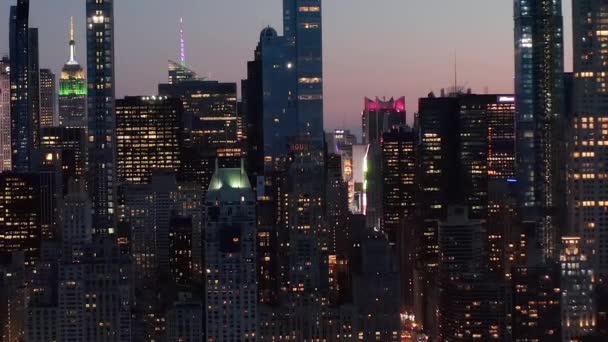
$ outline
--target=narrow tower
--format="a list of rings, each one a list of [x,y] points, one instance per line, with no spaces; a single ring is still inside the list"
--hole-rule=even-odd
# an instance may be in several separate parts
[[[93,204],[93,233],[102,235],[114,234],[116,226],[116,175],[115,154],[116,156],[115,131],[116,125],[114,103],[115,98],[114,45],[114,31],[113,0],[87,0],[86,8],[87,18],[87,46],[88,90],[88,133],[89,137],[88,160],[88,188]]]

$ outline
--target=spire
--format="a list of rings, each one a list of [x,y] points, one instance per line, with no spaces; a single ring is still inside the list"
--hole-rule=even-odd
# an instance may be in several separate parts
[[[70,38],[69,44],[70,52],[70,56],[69,60],[66,64],[78,64],[76,60],[75,59],[75,45],[74,28],[74,24],[73,17],[70,17],[70,28],[69,32]]]
[[[180,42],[180,61],[181,65],[185,67],[186,65],[185,45],[184,33],[183,24],[183,19],[184,18],[180,17],[180,23],[179,32],[180,38],[179,36]]]

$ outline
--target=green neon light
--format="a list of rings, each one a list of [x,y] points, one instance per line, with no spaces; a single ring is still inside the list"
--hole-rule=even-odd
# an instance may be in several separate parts
[[[62,80],[60,83],[60,89],[59,96],[87,96],[87,89],[84,80]]]

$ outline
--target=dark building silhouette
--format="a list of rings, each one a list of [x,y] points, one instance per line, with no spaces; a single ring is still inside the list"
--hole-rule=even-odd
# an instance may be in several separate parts
[[[40,105],[40,127],[48,127],[55,126],[56,117],[55,112],[56,96],[57,98],[56,89],[56,78],[50,69],[40,69],[39,73]]]
[[[16,6],[11,6],[10,21],[10,41],[11,85],[11,131],[13,170],[21,172],[28,172],[33,166],[34,154],[37,149],[40,123],[39,114],[39,76],[38,53],[38,30],[29,28],[29,0],[19,0]]]
[[[89,191],[93,205],[93,226],[94,232],[103,235],[116,233],[117,187],[116,164],[116,121],[114,104],[115,94],[114,31],[114,13],[113,0],[87,0],[86,6],[87,24],[87,70],[88,92],[88,174],[87,178]]]
[[[566,191],[564,99],[563,88],[564,57],[562,5],[562,1],[516,0],[514,18],[515,26],[515,87],[517,139],[517,176],[520,186],[519,192],[522,220],[537,223],[538,229],[542,232],[543,258],[557,258],[559,240],[566,221]]]

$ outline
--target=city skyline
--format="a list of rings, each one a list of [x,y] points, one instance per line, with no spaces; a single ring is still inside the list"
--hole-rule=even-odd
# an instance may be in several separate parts
[[[350,128],[359,133],[361,106],[364,96],[406,96],[409,116],[417,109],[417,99],[426,95],[429,91],[451,86],[454,81],[454,53],[458,57],[458,81],[475,92],[508,93],[513,92],[513,11],[511,2],[498,3],[478,0],[472,0],[466,7],[451,3],[438,5],[437,0],[420,3],[407,3],[396,0],[384,0],[381,8],[393,9],[375,17],[368,14],[369,8],[364,0],[350,0],[347,8],[342,1],[327,2],[324,9],[325,129]],[[116,20],[117,98],[132,95],[154,95],[158,84],[166,81],[167,59],[179,59],[179,18],[183,16],[186,42],[186,58],[188,65],[202,76],[225,82],[237,82],[246,77],[246,65],[258,41],[260,31],[269,24],[282,34],[281,0],[260,0],[253,3],[236,0],[213,4],[209,1],[178,0],[168,7],[162,0],[147,0],[145,16],[134,3],[116,3]],[[30,26],[41,28],[40,64],[58,75],[68,56],[65,38],[68,33],[70,15],[76,18],[77,59],[85,66],[85,24],[83,20],[84,2],[71,0],[56,0],[51,7],[46,1],[32,0]],[[565,29],[566,70],[571,70],[571,8],[568,0],[564,7]],[[3,35],[0,39],[0,54],[8,53],[8,40]],[[8,19],[9,1],[0,4],[0,12]],[[471,6],[477,8],[476,13],[492,13],[488,15],[474,15],[470,10]],[[478,46],[487,47],[479,52]]]

